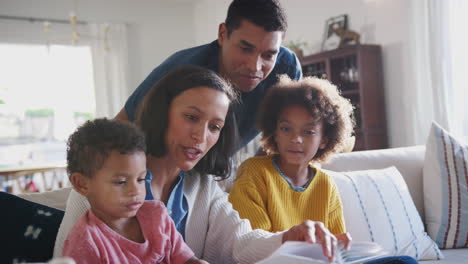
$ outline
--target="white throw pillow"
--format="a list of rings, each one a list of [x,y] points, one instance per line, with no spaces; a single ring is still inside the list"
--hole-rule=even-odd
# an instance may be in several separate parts
[[[440,248],[457,248],[468,247],[468,150],[468,146],[463,144],[434,122],[433,122],[426,145],[426,153],[423,171],[423,182],[424,194],[425,216],[428,233],[436,242]]]
[[[379,244],[392,255],[409,255],[419,260],[440,259],[444,257],[435,243],[425,232],[423,224],[411,197],[404,179],[394,166],[386,169],[343,172],[337,172],[327,171],[334,179],[339,190],[343,206],[346,227],[355,241],[371,241]]]

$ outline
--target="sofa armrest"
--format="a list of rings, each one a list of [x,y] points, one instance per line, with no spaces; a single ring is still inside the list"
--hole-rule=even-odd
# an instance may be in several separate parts
[[[66,203],[70,192],[71,191],[71,187],[67,188],[63,188],[58,190],[38,193],[29,193],[19,194],[18,196],[26,200],[54,208],[64,211],[66,207]]]

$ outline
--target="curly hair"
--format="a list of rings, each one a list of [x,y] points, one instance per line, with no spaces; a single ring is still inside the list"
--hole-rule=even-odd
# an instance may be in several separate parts
[[[67,147],[67,171],[70,176],[73,173],[80,173],[88,177],[92,177],[102,166],[112,151],[116,150],[122,154],[129,154],[139,152],[146,152],[145,138],[143,132],[135,126],[129,123],[115,120],[111,120],[104,118],[92,120],[86,122],[82,125],[68,138]]]
[[[287,20],[285,12],[278,0],[233,0],[229,7],[225,23],[228,34],[228,36],[235,30],[239,28],[243,19],[247,20],[258,26],[262,27],[267,32],[279,31],[286,32],[287,26]]]
[[[263,100],[259,110],[257,124],[262,134],[262,144],[265,151],[269,154],[277,154],[278,150],[274,137],[279,117],[284,109],[289,106],[296,105],[304,106],[315,120],[319,121],[323,121],[323,135],[327,137],[328,141],[326,147],[318,150],[312,161],[317,162],[326,162],[333,154],[342,150],[346,145],[353,132],[354,121],[353,116],[353,108],[349,100],[341,96],[336,86],[326,80],[312,77],[306,77],[298,81],[291,80],[288,76],[283,75],[275,86],[271,88]]]

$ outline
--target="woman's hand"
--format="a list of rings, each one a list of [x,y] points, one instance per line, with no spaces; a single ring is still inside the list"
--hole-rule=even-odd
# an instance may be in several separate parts
[[[322,222],[317,222],[306,220],[301,224],[294,226],[287,231],[283,235],[282,242],[291,241],[305,241],[311,243],[320,243],[324,254],[330,261],[334,261],[335,251],[337,247],[337,238],[326,228]]]
[[[352,239],[350,234],[347,232],[345,233],[344,233],[336,235],[336,239],[337,238],[339,244],[343,244],[345,250],[349,250],[350,248]]]

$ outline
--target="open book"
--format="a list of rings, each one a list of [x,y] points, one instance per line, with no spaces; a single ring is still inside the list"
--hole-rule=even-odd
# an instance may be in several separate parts
[[[323,254],[321,245],[317,244],[312,244],[304,242],[295,242],[287,241],[269,257],[257,263],[258,264],[275,264],[286,263],[309,264],[322,264],[329,263],[327,258]],[[336,255],[335,262],[337,264],[355,264],[380,258],[388,255],[386,251],[378,244],[373,242],[353,241],[349,250],[345,250],[341,246]]]

